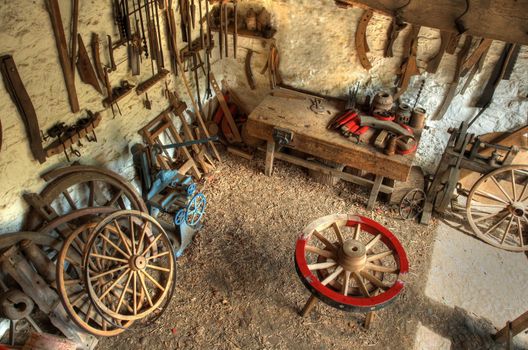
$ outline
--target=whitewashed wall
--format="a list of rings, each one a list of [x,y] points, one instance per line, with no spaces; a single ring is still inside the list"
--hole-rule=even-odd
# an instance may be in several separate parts
[[[384,59],[382,55],[389,19],[375,15],[368,29],[368,38],[373,69],[368,73],[360,66],[355,52],[353,38],[362,9],[338,9],[331,0],[317,1],[299,0],[279,1],[257,1],[240,1],[241,12],[246,6],[267,7],[277,28],[276,43],[281,54],[280,70],[286,83],[305,89],[337,96],[344,96],[348,87],[358,80],[371,92],[392,86],[396,70],[400,63],[401,45],[406,33],[401,34],[395,46],[395,58]],[[60,121],[72,123],[83,113],[73,115],[70,110],[49,17],[43,0],[28,0],[16,1],[0,0],[0,54],[13,54],[19,73],[33,102],[42,131]],[[19,229],[26,207],[21,195],[25,191],[39,191],[44,185],[38,174],[66,162],[63,156],[52,157],[41,166],[32,158],[20,116],[2,84],[0,84],[0,116],[3,125],[4,143],[0,152],[0,233]],[[129,150],[130,145],[141,140],[136,131],[167,107],[160,84],[148,92],[153,104],[152,111],[144,109],[141,99],[132,94],[119,103],[123,114],[113,119],[110,110],[103,112],[103,120],[97,131],[99,142],[90,144],[85,141],[80,161],[86,164],[104,164],[130,179],[134,177]],[[528,51],[523,47],[511,80],[500,84],[494,103],[474,127],[474,132],[502,131],[527,122],[528,113],[527,94]],[[232,57],[219,61],[215,59],[214,70],[219,82],[223,75],[250,107],[256,105],[268,91],[267,77],[258,74],[265,62],[267,50],[260,41],[240,38],[238,56],[236,62]],[[478,95],[502,47],[503,43],[494,43],[483,70],[464,97],[458,96],[442,121],[429,123],[430,128],[424,135],[417,162],[430,168],[443,149],[447,127],[456,126],[474,113],[474,109],[467,107]],[[81,1],[79,30],[88,46],[93,32],[98,32],[102,40],[110,33],[117,37],[111,16],[111,1]],[[440,102],[453,72],[455,57],[446,56],[436,76],[425,76],[426,84],[421,103],[429,111],[434,111]],[[420,33],[418,53],[419,66],[423,68],[439,45],[439,32],[424,28]],[[77,89],[81,107],[97,111],[102,109],[101,98],[90,86],[83,84],[77,75]],[[141,77],[132,77],[126,70],[126,64],[119,65],[118,71],[111,74],[110,79],[114,85],[124,78],[135,84],[151,76],[149,61],[143,61]],[[246,49],[251,48],[258,52],[253,59],[253,67],[258,86],[256,91],[248,91],[243,69]],[[65,29],[69,28],[70,0],[60,0]],[[189,104],[179,77],[170,76],[170,83]],[[117,63],[124,59],[124,48],[116,52]],[[409,95],[413,98],[418,83],[409,89]],[[107,51],[102,49],[103,62],[107,62]]]

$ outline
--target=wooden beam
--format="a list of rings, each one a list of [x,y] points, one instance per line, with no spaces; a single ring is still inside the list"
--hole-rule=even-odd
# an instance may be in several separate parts
[[[469,0],[469,11],[462,18],[467,30],[466,34],[478,37],[486,38],[524,45],[528,45],[528,0],[509,1],[505,0]],[[438,29],[449,32],[458,32],[454,21],[465,11],[465,2],[460,0],[444,0],[440,1],[420,0],[411,0],[409,5],[400,10],[400,15],[403,21],[413,24]],[[388,16],[393,16],[396,9],[402,6],[405,2],[393,0],[336,0],[337,6],[353,7],[365,9],[371,8],[376,13]]]

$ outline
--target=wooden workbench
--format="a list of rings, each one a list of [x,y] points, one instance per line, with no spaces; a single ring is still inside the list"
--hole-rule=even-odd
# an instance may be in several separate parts
[[[388,156],[369,145],[355,143],[335,132],[326,129],[328,122],[343,109],[342,103],[337,101],[323,100],[324,113],[318,114],[309,109],[312,103],[309,98],[273,96],[269,95],[261,102],[249,116],[246,127],[249,135],[267,141],[266,154],[266,175],[271,176],[274,158],[279,159],[330,175],[361,185],[372,187],[367,208],[372,209],[379,193],[392,193],[392,187],[381,183],[385,177],[393,180],[406,181],[412,165],[414,154],[405,156],[399,155]],[[292,141],[286,146],[319,158],[345,165],[375,175],[374,181],[365,178],[340,171],[330,167],[324,166],[317,162],[310,161],[281,152],[274,141],[273,130],[277,128],[289,130],[293,135]]]

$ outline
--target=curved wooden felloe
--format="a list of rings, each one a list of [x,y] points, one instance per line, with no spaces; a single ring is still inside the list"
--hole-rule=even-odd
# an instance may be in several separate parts
[[[528,165],[510,165],[495,170],[483,176],[474,184],[467,198],[466,209],[469,224],[477,237],[494,246],[505,250],[521,252],[528,250]]]
[[[408,271],[409,266],[405,251],[396,237],[387,229],[375,221],[361,216],[341,214],[336,214],[320,218],[309,224],[297,240],[295,252],[295,264],[297,272],[303,283],[315,296],[331,306],[348,311],[368,312],[382,308],[394,300],[403,291],[404,283],[402,278]]]
[[[361,17],[356,30],[355,39],[356,50],[361,64],[366,70],[371,70],[372,66],[366,54],[369,50],[368,44],[366,38],[366,32],[368,24],[371,19],[373,15],[373,10],[366,10]]]
[[[143,319],[153,313],[159,316],[164,310],[168,304],[167,299],[172,293],[175,287],[175,257],[169,238],[161,226],[154,218],[143,212],[130,210],[123,210],[108,216],[99,222],[97,226],[93,229],[83,252],[83,259],[84,275],[88,292],[93,303],[100,312],[114,319],[127,321]],[[109,273],[113,271],[119,271],[113,278],[113,282],[103,290],[96,288],[95,282],[101,273]],[[122,284],[123,288],[119,291],[120,295],[117,305],[106,297]],[[100,263],[100,272],[96,273],[88,266]]]

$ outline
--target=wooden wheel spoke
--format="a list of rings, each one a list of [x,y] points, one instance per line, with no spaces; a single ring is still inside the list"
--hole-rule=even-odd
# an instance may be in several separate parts
[[[367,269],[380,272],[393,273],[397,273],[398,269],[397,267],[392,267],[388,266],[378,265],[370,263],[367,263],[365,267]]]
[[[361,276],[362,276],[370,282],[377,287],[385,290],[390,288],[390,287],[383,283],[380,279],[368,272],[364,270],[363,270],[360,272]]]
[[[523,237],[522,226],[521,222],[520,217],[516,217],[518,228],[519,241],[519,244],[522,248],[524,245],[524,241]]]
[[[91,281],[94,281],[100,278],[111,274],[122,270],[128,267],[128,265],[122,265],[122,266],[109,270],[91,277],[90,278]]]
[[[113,223],[116,229],[117,229],[118,235],[123,243],[129,255],[129,257],[132,253],[132,252],[125,236],[123,232],[122,231],[120,226],[116,220],[113,220]]]
[[[503,244],[510,229],[513,222],[514,217],[512,214],[511,216],[507,226],[506,230],[505,230],[500,243]]]
[[[116,292],[118,291],[113,290],[111,293],[113,295],[114,295],[116,299],[118,299],[120,298],[120,294]],[[130,312],[134,311],[133,310],[127,303],[124,303],[123,306]],[[132,292],[129,287],[125,290],[130,294]],[[117,284],[117,288],[124,289],[119,287],[121,287],[122,286],[118,285]],[[111,304],[114,305],[115,305],[115,302]],[[121,322],[120,320],[116,320],[116,321]]]
[[[167,268],[155,265],[147,264],[146,267],[152,269],[164,272],[171,272],[171,270]]]
[[[377,235],[365,245],[365,249],[367,253],[381,238],[383,236],[380,234]]]
[[[95,182],[93,181],[89,181],[88,184],[89,189],[88,206],[90,207],[94,207],[95,205]]]
[[[354,238],[355,240],[359,240],[361,229],[361,223],[358,223],[355,228]]]
[[[335,261],[331,260],[326,262],[311,264],[307,265],[309,270],[313,270],[311,271],[317,270],[326,269],[336,265],[337,264]]]
[[[393,251],[392,250],[388,250],[380,253],[369,255],[367,257],[367,262],[378,260],[383,258],[386,257],[393,255]]]
[[[147,288],[145,284],[145,282],[141,273],[137,273],[137,275],[139,279],[141,288],[143,289],[148,302],[150,306],[153,306],[153,303]]]
[[[136,253],[141,251],[143,247],[143,243],[146,233],[148,226],[149,226],[147,222],[146,221],[143,225],[139,238],[137,242],[137,248]]]
[[[476,192],[475,190],[475,194],[493,201],[502,203],[508,205],[509,203],[498,197],[483,191],[477,190]]]
[[[489,213],[473,220],[476,223],[483,221],[496,216],[502,213],[503,213],[503,211],[499,211],[497,212]]]
[[[503,221],[504,222],[508,216],[508,214],[506,214],[497,222],[487,230],[484,233],[484,235],[486,235],[490,233],[490,232],[494,230],[501,225]]]
[[[62,193],[69,205],[72,209],[73,210],[78,210],[78,209],[75,203],[67,189],[66,190],[62,192]]]
[[[130,239],[132,248],[132,254],[135,255],[136,255],[136,250],[135,235],[135,231],[134,227],[135,225],[132,216],[129,216],[130,235]]]
[[[370,294],[361,276],[358,272],[353,272],[353,274],[352,275],[356,282],[361,293],[366,297],[370,297]]]
[[[329,275],[322,281],[321,282],[322,285],[326,285],[338,277],[341,272],[343,271],[343,267],[339,266],[335,269],[336,270]]]
[[[308,245],[306,245],[304,249],[308,252],[314,253],[321,256],[332,259],[335,259],[337,255],[330,251],[321,249],[320,248]]]
[[[471,203],[471,206],[487,207],[492,208],[504,208],[507,206],[503,204],[491,204],[478,202],[473,200]]]
[[[137,313],[137,272],[134,271],[133,274],[133,314],[136,315]]]
[[[512,169],[511,171],[512,183],[512,187],[513,201],[516,201],[518,199],[517,196],[516,185],[515,170]]]
[[[327,249],[332,251],[335,252],[336,252],[337,248],[320,233],[316,230],[314,230],[313,233],[313,235],[317,238],[324,244]]]
[[[146,258],[147,261],[155,259],[166,255],[170,254],[170,251],[164,251],[166,252],[159,253],[157,254]]]
[[[519,196],[519,201],[525,202],[524,201],[528,198],[524,198],[524,196],[527,190],[528,186],[528,180],[525,184],[521,193]]]
[[[72,295],[68,295],[68,301],[69,299],[72,306],[72,307],[76,306],[78,302],[82,300],[83,298],[87,296],[86,292],[83,290],[81,290],[81,291],[77,293]],[[73,300],[70,298],[74,298]]]
[[[513,201],[509,195],[492,174],[490,177],[492,181],[499,189],[505,197],[511,204]]]
[[[127,264],[128,264],[128,260],[123,259],[105,255],[94,253],[90,253],[90,257],[93,257],[105,260],[115,261],[120,262]]]
[[[142,253],[140,252],[139,254],[144,257],[154,245],[160,239],[162,235],[160,233],[158,236],[154,238],[154,239],[149,245]]]
[[[344,240],[343,234],[342,233],[339,227],[336,222],[333,222],[332,225],[332,227],[337,237],[340,244],[343,244]]]
[[[71,280],[66,280],[64,281],[64,285],[68,286],[69,285],[79,284],[81,283],[81,279],[69,279]]]
[[[113,197],[105,204],[105,206],[112,207],[114,206],[117,201],[123,194],[123,190],[121,189],[116,193],[115,193]]]
[[[133,274],[131,270],[128,275],[128,277],[120,296],[119,299],[117,306],[115,310],[116,313],[119,313],[120,308],[126,294]]]
[[[143,270],[140,270],[140,274],[141,273],[151,281],[156,287],[162,291],[165,291],[165,287],[162,286],[157,280],[153,278],[150,274]]]
[[[120,247],[113,242],[103,234],[99,236],[109,244],[118,252],[123,256],[126,258],[130,258],[130,254],[128,254],[121,249]]]
[[[350,281],[350,277],[351,273],[350,271],[345,271],[343,272],[344,276],[344,280],[342,284],[342,292],[344,296],[347,296],[348,294],[348,289]]]
[[[85,323],[88,323],[92,316],[91,315],[92,310],[93,308],[93,304],[90,302],[89,306],[84,318]]]
[[[127,274],[130,270],[130,268],[126,268],[128,269],[116,279],[113,282],[108,288],[99,298],[102,301],[115,287],[123,278],[123,277],[127,275]]]

